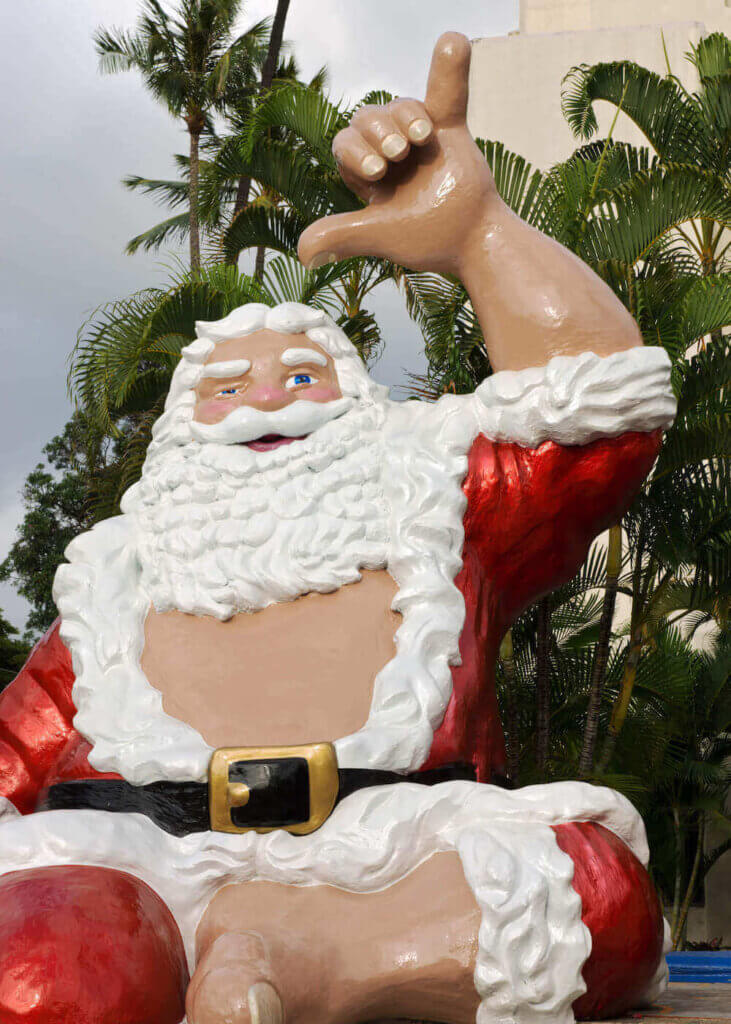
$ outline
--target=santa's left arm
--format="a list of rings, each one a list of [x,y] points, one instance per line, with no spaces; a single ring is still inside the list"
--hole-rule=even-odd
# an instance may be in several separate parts
[[[477,438],[471,452],[466,488],[470,500],[465,544],[489,527],[494,537],[483,557],[503,557],[503,582],[515,582],[531,599],[577,568],[592,536],[623,513],[651,466],[659,445],[658,429],[671,424],[675,409],[668,356],[658,348],[644,348],[636,322],[610,288],[575,255],[516,216],[500,198],[490,169],[466,127],[470,46],[465,36],[448,32],[438,40],[432,59],[425,100],[398,99],[383,107],[361,107],[332,146],[344,179],[368,204],[362,210],[321,219],[303,233],[298,252],[307,266],[355,255],[375,255],[418,269],[453,274],[462,278],[479,319],[491,363],[496,372],[468,398],[441,403],[454,410],[461,407]],[[536,569],[529,584],[524,553],[532,550]],[[561,572],[549,571],[552,559],[560,558]]]

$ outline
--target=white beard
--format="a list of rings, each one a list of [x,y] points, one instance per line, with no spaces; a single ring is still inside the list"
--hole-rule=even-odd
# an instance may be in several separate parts
[[[312,591],[327,592],[360,579],[360,569],[386,566],[389,510],[381,485],[383,406],[359,403],[354,409],[326,424],[304,439],[268,452],[256,452],[243,446],[194,441],[175,447],[163,446],[148,458],[140,483],[124,506],[137,518],[142,585],[159,613],[172,609],[226,619],[238,612],[252,612]]]

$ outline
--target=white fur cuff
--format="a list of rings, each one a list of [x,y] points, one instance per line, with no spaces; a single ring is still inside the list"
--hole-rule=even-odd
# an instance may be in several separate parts
[[[616,436],[629,431],[647,432],[668,427],[675,417],[676,403],[670,383],[670,360],[665,350],[657,347],[637,347],[602,358],[590,352],[573,357],[556,356],[544,367],[513,371],[501,371],[484,381],[476,390],[480,431],[492,440],[516,442],[527,447],[535,447],[547,440],[566,445],[586,444],[598,438]]]

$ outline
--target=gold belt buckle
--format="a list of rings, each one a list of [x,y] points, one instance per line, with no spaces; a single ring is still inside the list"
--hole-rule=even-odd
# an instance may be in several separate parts
[[[297,746],[279,747],[244,747],[220,748],[214,751],[209,764],[209,812],[212,831],[239,834],[250,832],[267,833],[280,828],[297,835],[309,834],[319,828],[329,817],[336,803],[339,787],[338,765],[334,747],[331,743],[324,742]],[[231,809],[247,805],[252,793],[245,783],[231,781],[230,770],[232,765],[252,761],[273,761],[295,758],[307,761],[309,784],[309,818],[304,822],[288,825],[260,826],[238,826],[232,819]]]

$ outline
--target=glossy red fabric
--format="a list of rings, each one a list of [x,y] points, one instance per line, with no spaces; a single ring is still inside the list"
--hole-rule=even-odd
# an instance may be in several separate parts
[[[535,450],[478,436],[471,449],[463,489],[469,502],[464,521],[463,567],[454,582],[465,597],[466,617],[460,643],[462,664],[452,670],[453,692],[442,723],[435,734],[425,769],[457,761],[474,764],[482,782],[504,771],[505,749],[494,684],[494,667],[500,642],[508,626],[531,602],[570,579],[579,569],[595,536],[623,516],[658,454],[661,433],[632,433],[582,446],[562,446],[547,441]]]
[[[75,711],[71,695],[74,677],[70,654],[61,640],[58,620],[35,647],[15,680],[0,693],[0,795],[10,800],[21,813],[30,813],[35,807],[40,794],[51,783],[65,779],[118,776],[98,773],[89,764],[87,758],[90,746],[73,727],[72,721]]]
[[[105,868],[72,866],[22,871],[0,876],[0,1022],[8,1024],[179,1024],[184,1015],[184,1000],[189,978],[182,940],[175,921],[164,903],[149,887],[131,875]]]
[[[617,1016],[636,1005],[654,975],[663,954],[663,921],[661,905],[648,873],[624,843],[615,835],[596,823],[577,822],[553,827],[559,847],[573,859],[575,867],[573,886],[582,899],[582,920],[592,934],[592,951],[583,969],[587,992],[573,1004],[576,1019],[593,1020]]]

